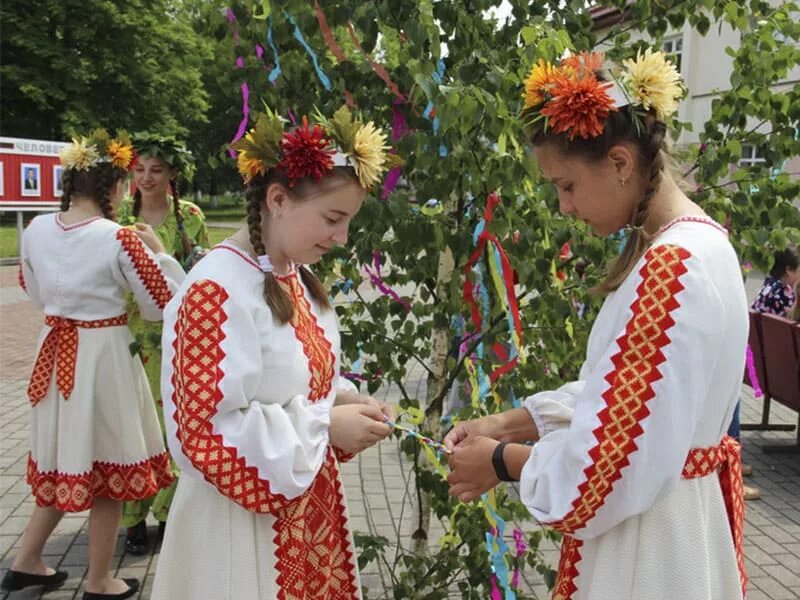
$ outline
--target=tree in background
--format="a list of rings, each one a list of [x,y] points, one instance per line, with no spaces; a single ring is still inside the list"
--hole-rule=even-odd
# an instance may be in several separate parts
[[[0,6],[3,33],[0,51],[2,58],[3,101],[0,110],[0,129],[3,135],[50,139],[68,139],[72,132],[100,126],[136,131],[146,129],[168,135],[187,136],[196,125],[206,120],[208,97],[201,80],[200,67],[210,56],[211,47],[207,40],[195,35],[183,5],[179,0],[131,0],[124,2],[93,0],[38,1],[6,0]]]

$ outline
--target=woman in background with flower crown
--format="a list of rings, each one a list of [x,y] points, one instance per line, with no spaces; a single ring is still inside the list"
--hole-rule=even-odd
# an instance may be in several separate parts
[[[133,339],[126,325],[126,294],[133,293],[144,318],[157,320],[185,274],[178,263],[167,253],[149,225],[125,228],[114,222],[134,150],[124,132],[113,140],[104,130],[96,130],[91,136],[76,139],[62,151],[63,189],[61,212],[36,217],[24,232],[19,281],[32,300],[46,315],[28,392],[32,405],[32,446],[26,475],[37,503],[22,539],[20,550],[2,581],[2,589],[12,591],[34,585],[59,586],[67,577],[67,572],[49,570],[42,561],[43,546],[65,512],[79,512],[89,509],[89,557],[84,600],[126,599],[138,592],[138,580],[112,578],[110,570],[123,501],[145,498],[171,483],[172,475],[145,373],[139,360],[128,351]]]
[[[579,380],[526,398],[525,407],[459,424],[445,438],[451,451],[451,493],[467,502],[503,480],[519,480],[521,498],[537,521],[564,533],[554,598],[561,600],[710,600],[741,600],[746,582],[742,552],[743,498],[738,444],[725,434],[740,392],[748,328],[747,306],[738,260],[724,230],[682,192],[667,167],[666,130],[682,92],[678,73],[661,52],[648,51],[625,63],[626,69],[608,84],[599,77],[602,55],[581,53],[556,65],[536,64],[527,80],[524,118],[542,175],[557,188],[560,210],[587,223],[595,234],[606,237],[627,225],[632,227],[627,244],[598,289],[608,296],[593,326]]]
[[[144,133],[135,135],[133,140],[136,159],[133,168],[133,178],[136,189],[132,199],[124,199],[119,210],[119,222],[126,226],[144,222],[152,227],[167,252],[182,264],[187,271],[205,252],[209,245],[205,217],[198,206],[179,197],[179,178],[191,179],[193,172],[193,160],[190,152],[173,138]],[[150,511],[159,523],[158,538],[162,537],[164,526],[177,481],[169,487],[161,490],[153,497],[125,503],[123,507],[122,527],[126,528],[126,550],[133,555],[145,554],[150,550],[145,519]],[[162,324],[144,320],[139,312],[138,306],[132,298],[128,308],[128,324],[135,338],[135,345],[144,365],[162,429],[165,433],[160,390]],[[179,473],[174,469],[176,480]]]
[[[319,116],[313,128],[308,122],[286,133],[281,119],[269,112],[259,117],[255,127],[237,144],[239,169],[246,183],[247,225],[215,248],[193,269],[165,313],[162,389],[170,450],[182,471],[167,526],[153,588],[152,600],[269,600],[280,597],[350,600],[361,596],[357,564],[338,464],[389,435],[390,410],[340,378],[339,341],[336,317],[324,288],[308,267],[337,245],[346,244],[350,222],[359,210],[366,195],[392,164],[383,133],[355,119],[344,106],[329,121]]]

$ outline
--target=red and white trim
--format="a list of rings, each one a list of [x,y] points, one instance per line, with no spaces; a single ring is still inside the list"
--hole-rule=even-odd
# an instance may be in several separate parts
[[[692,223],[698,223],[710,226],[727,236],[729,231],[711,218],[698,216],[688,216],[683,216],[677,217],[664,225],[656,232],[656,236],[660,235],[672,227],[678,224],[687,222]]]
[[[257,262],[242,250],[234,246],[224,242],[222,242],[214,246],[211,250],[226,250],[236,255],[242,259],[250,265],[259,271],[261,271],[261,269]]]
[[[62,473],[56,470],[48,471],[41,471],[36,461],[29,454],[26,480],[31,486],[37,505],[44,507],[54,507],[61,512],[80,512],[91,508],[96,497],[106,497],[120,501],[138,500],[150,497],[171,484],[174,479],[168,453],[164,452],[137,463],[125,465],[107,462],[95,461],[90,470],[79,474]]]
[[[577,488],[571,511],[562,519],[547,525],[570,534],[583,527],[594,517],[612,491],[614,484],[622,475],[622,469],[630,463],[629,457],[638,450],[636,440],[643,432],[642,423],[651,413],[646,403],[654,397],[653,384],[663,376],[657,367],[666,360],[662,350],[671,343],[668,331],[676,324],[671,315],[680,305],[676,297],[685,288],[679,278],[688,271],[685,263],[690,256],[689,251],[676,246],[665,245],[652,248],[646,253],[646,260],[640,271],[641,282],[637,289],[637,296],[631,307],[632,315],[623,334],[616,340],[619,350],[611,359],[615,368],[604,377],[610,385],[602,395],[606,405],[598,414],[600,426],[593,432],[598,443],[588,451],[592,463],[584,471],[585,479]],[[609,452],[608,447],[613,447],[616,452]]]
[[[353,600],[359,597],[355,561],[350,542],[344,499],[336,461],[329,448],[326,460],[308,491],[284,509],[277,511],[273,526],[276,561],[277,581],[279,587],[278,600],[292,600],[298,598],[334,600]]]
[[[201,280],[192,284],[184,296],[176,319],[172,379],[175,410],[173,417],[178,426],[177,434],[184,454],[205,478],[223,494],[250,511],[262,513],[272,513],[286,506],[290,502],[285,496],[271,492],[269,482],[258,477],[257,468],[247,464],[244,457],[240,457],[236,448],[225,445],[221,435],[214,433],[212,421],[222,400],[220,385],[224,375],[221,365],[226,356],[221,345],[226,336],[223,327],[228,318],[224,306],[229,294],[218,283],[208,280]]]
[[[171,299],[172,295],[165,278],[157,262],[153,260],[146,250],[144,244],[136,234],[130,229],[122,228],[117,231],[116,237],[129,257],[132,263],[137,275],[156,304],[162,310]]]
[[[104,217],[97,216],[91,217],[82,221],[77,222],[72,224],[65,224],[62,220],[61,213],[56,213],[55,218],[56,224],[64,231],[71,231],[79,228],[89,224]]]
[[[301,344],[309,362],[309,369],[311,373],[309,400],[316,401],[325,397],[330,393],[335,376],[335,357],[332,350],[332,346],[311,310],[310,304],[297,277],[279,277],[278,282],[291,299],[294,309],[290,322],[295,332],[296,337]]]

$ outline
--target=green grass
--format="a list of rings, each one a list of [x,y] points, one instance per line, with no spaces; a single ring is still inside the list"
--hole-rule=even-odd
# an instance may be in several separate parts
[[[232,228],[227,228],[209,227],[208,229],[209,239],[210,245],[213,246],[220,242],[229,237],[234,233],[235,233],[236,229]]]
[[[0,227],[0,258],[2,258],[18,256],[17,234],[16,225],[4,225]]]
[[[0,227],[0,258],[14,257],[18,256],[17,231],[15,225],[4,225]],[[227,238],[235,232],[234,228],[227,228],[209,227],[209,240],[212,246]]]

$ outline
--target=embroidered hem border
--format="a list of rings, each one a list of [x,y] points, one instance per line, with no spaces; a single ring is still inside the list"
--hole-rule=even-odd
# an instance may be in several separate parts
[[[37,462],[29,454],[26,480],[31,487],[38,506],[48,507],[53,506],[62,512],[80,512],[91,508],[95,497],[106,497],[120,501],[139,500],[155,495],[159,490],[170,485],[174,479],[167,451],[134,464],[126,465],[97,461],[93,463],[91,470],[80,474],[67,474],[56,471],[43,472],[39,470]]]

